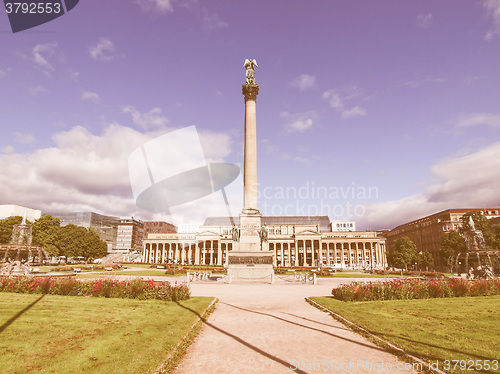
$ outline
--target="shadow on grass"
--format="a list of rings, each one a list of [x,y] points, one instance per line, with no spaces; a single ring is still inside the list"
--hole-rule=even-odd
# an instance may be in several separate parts
[[[478,361],[492,361],[499,360],[496,358],[488,357],[465,351],[448,347],[438,345],[413,339],[396,334],[392,334],[371,330],[364,326],[352,322],[355,326],[359,326],[368,331],[372,334],[394,344],[399,339],[418,346],[433,348],[447,352],[462,355],[467,357],[466,361],[474,361],[474,365]],[[443,364],[446,360],[450,361],[450,355],[446,356],[446,353],[437,355],[424,354],[416,348],[408,347],[402,350],[416,357],[431,362],[438,361]],[[498,371],[484,370],[480,370],[474,369],[475,372],[482,373],[498,373]],[[335,312],[334,313],[341,315],[341,313]],[[464,359],[460,360],[464,362]]]
[[[41,296],[22,310],[20,311],[1,326],[0,327],[0,333],[1,333],[9,326],[19,318],[36,304],[40,301],[45,297],[45,294]]]
[[[392,339],[397,339],[404,340],[410,343],[415,343],[413,344],[439,349],[448,352],[450,352],[466,356],[468,358],[464,361],[474,361],[474,362],[483,360],[484,361],[488,361],[499,360],[496,358],[488,357],[460,350],[428,343],[408,338],[398,335],[382,333],[376,333],[372,332],[373,334],[383,338],[388,341],[395,341]],[[414,349],[410,350],[408,347],[405,351],[413,355],[432,362],[433,361],[439,360],[439,362],[443,362],[446,360],[451,361],[449,356],[445,356],[439,357],[422,354]],[[491,371],[479,370],[475,369],[474,372],[485,373],[498,373],[498,371]]]
[[[183,305],[176,301],[179,306],[185,309],[198,316],[202,322],[206,325],[223,334],[235,340],[250,349],[267,358],[280,364],[284,366],[288,369],[291,369],[291,364],[251,344],[247,342],[239,337],[224,330],[216,326],[209,322],[197,312]],[[307,374],[307,373],[297,368],[296,370],[291,370],[301,374]]]

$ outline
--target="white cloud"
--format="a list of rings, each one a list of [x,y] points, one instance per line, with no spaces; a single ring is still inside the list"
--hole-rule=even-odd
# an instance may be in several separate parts
[[[329,105],[334,108],[336,112],[340,113],[343,119],[347,119],[364,116],[367,114],[367,110],[357,103],[363,100],[360,89],[354,85],[349,87],[329,90],[324,92],[322,96],[323,99],[328,101]]]
[[[280,116],[285,119],[287,123],[285,125],[285,131],[288,133],[300,132],[301,133],[313,129],[313,119],[315,116],[315,111],[310,111],[308,112],[292,114],[285,112],[281,113]]]
[[[51,42],[53,43],[38,44],[32,49],[33,60],[38,68],[40,68],[45,75],[49,76],[55,69],[53,65],[49,60],[57,59],[62,62],[63,58],[63,55],[58,46],[58,42]]]
[[[162,111],[160,108],[156,107],[146,113],[141,113],[136,109],[132,106],[123,106],[123,112],[131,114],[134,125],[135,124],[146,130],[154,128],[164,128],[169,121],[167,118],[162,115]]]
[[[291,86],[299,88],[301,91],[315,87],[316,77],[308,74],[301,74],[301,75],[297,77],[291,82]]]
[[[25,144],[31,144],[35,142],[35,140],[36,140],[34,135],[30,133],[26,133],[16,132],[14,134],[14,141],[18,143]]]
[[[288,125],[288,128],[290,132],[294,132],[295,131],[299,132],[303,132],[308,130],[312,128],[313,122],[313,120],[309,118],[306,119],[298,120]]]
[[[8,68],[6,69],[0,69],[0,79],[1,79],[7,76],[11,70],[12,69]]]
[[[94,60],[99,61],[110,61],[113,57],[113,53],[115,50],[115,46],[110,38],[101,37],[97,43],[89,47],[89,51],[90,55]]]
[[[37,96],[44,93],[48,92],[48,91],[45,87],[38,85],[39,86],[29,88],[28,90],[33,96]]]
[[[487,10],[488,16],[492,18],[492,25],[490,29],[487,33],[485,37],[488,41],[496,37],[500,37],[500,0],[484,0],[483,3],[484,8]]]
[[[475,114],[462,115],[456,122],[456,127],[469,127],[483,125],[495,127],[500,127],[500,115],[491,114],[485,113],[477,113]]]
[[[359,106],[356,106],[352,108],[347,110],[343,110],[341,113],[341,117],[345,119],[364,116],[366,115],[366,109],[363,108]]]
[[[160,13],[173,12],[172,0],[135,0],[135,1],[140,7],[143,11],[150,12],[158,12]]]
[[[13,203],[49,211],[93,211],[118,216],[128,216],[132,215],[146,219],[152,219],[156,214],[138,208],[135,203],[130,185],[128,166],[128,159],[132,151],[143,144],[165,133],[164,129],[144,133],[116,124],[109,124],[100,135],[93,134],[85,128],[77,126],[67,131],[58,132],[52,136],[54,146],[37,150],[27,154],[14,153],[13,147],[5,147],[0,155],[0,186],[1,192],[0,203]],[[199,134],[204,148],[205,156],[221,161],[230,148],[231,139],[227,135],[210,132]],[[177,210],[188,222],[191,216],[201,219],[216,212],[221,215],[228,210],[222,204],[222,212],[211,204],[201,206],[198,201],[186,207],[179,206]],[[235,193],[228,191],[230,200],[241,195],[241,187]],[[179,144],[177,151],[181,156],[185,150],[185,144]],[[223,198],[220,192],[215,200]]]
[[[430,84],[437,84],[442,83],[446,81],[444,78],[437,78],[427,77],[425,78],[418,78],[405,82],[404,85],[413,88],[418,88],[425,85]]]
[[[82,94],[81,99],[83,101],[89,101],[94,103],[98,103],[100,102],[100,98],[98,94],[93,92],[87,91],[86,91]]]
[[[219,29],[226,28],[228,27],[228,23],[224,21],[221,20],[217,14],[203,7],[202,14],[203,25],[206,31],[213,31]]]
[[[459,157],[442,160],[432,167],[432,172],[439,182],[420,193],[398,200],[365,205],[366,215],[358,219],[359,227],[370,228],[393,228],[399,225],[445,209],[456,208],[469,208],[498,207],[500,200],[500,192],[497,187],[500,179],[500,169],[497,162],[500,158],[500,141],[474,153]]]
[[[2,150],[3,153],[9,154],[14,153],[15,150],[14,149],[12,146],[5,146]]]
[[[310,159],[306,157],[296,156],[294,158],[293,156],[293,161],[297,162],[298,163],[303,164],[307,166],[312,166],[312,163]]]
[[[433,18],[432,12],[427,14],[423,14],[417,15],[416,19],[416,23],[417,27],[422,28],[420,29],[425,29],[429,28],[432,22]]]
[[[231,152],[232,146],[232,141],[231,137],[227,134],[210,131],[198,131],[198,133],[205,158],[206,158],[207,162],[223,162],[224,158],[228,156]]]
[[[80,75],[80,72],[73,72],[70,74],[70,78],[75,82],[77,82]]]

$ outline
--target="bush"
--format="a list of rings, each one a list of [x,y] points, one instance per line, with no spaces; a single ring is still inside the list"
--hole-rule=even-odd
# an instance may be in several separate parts
[[[483,296],[500,295],[500,280],[496,279],[488,280],[466,280],[455,278],[448,279],[434,279],[426,280],[414,279],[394,280],[385,282],[367,283],[354,282],[348,285],[342,285],[332,290],[332,294],[334,298],[342,301],[361,301],[415,299],[472,296]]]
[[[188,272],[184,269],[176,269],[170,268],[165,271],[166,276],[167,275],[172,275],[170,276],[178,275],[182,275],[187,273]]]
[[[408,276],[419,277],[436,278],[440,278],[445,277],[443,273],[424,271],[399,271],[379,270],[374,270],[374,273],[381,275],[399,275]]]
[[[73,278],[27,277],[5,277],[0,277],[0,291],[5,292],[78,296],[117,298],[148,299],[156,299],[170,301],[175,301],[189,299],[190,295],[190,291],[186,284],[176,284],[172,286],[169,282],[142,281],[141,279],[136,279],[129,281],[119,281],[111,279],[100,279],[88,281],[77,281]]]

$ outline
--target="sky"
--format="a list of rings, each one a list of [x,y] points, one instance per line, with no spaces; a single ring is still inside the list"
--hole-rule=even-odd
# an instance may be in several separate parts
[[[153,211],[136,206],[137,195],[148,187],[128,161],[135,150],[148,149],[156,139],[176,139],[174,133],[195,125],[194,137],[184,141],[165,141],[168,157],[158,153],[154,162],[164,167],[164,175],[172,176],[191,167],[190,154],[203,154],[206,162],[243,166],[244,132],[244,101],[240,86],[245,82],[244,59],[257,59],[255,78],[260,87],[257,104],[259,207],[264,215],[328,215],[332,221],[355,221],[358,229],[386,229],[449,208],[500,208],[500,0],[459,1],[342,0],[257,0],[253,1],[191,0],[83,0],[70,12],[48,23],[13,34],[6,13],[0,13],[0,204],[16,204],[46,211],[92,211],[103,214],[182,223],[202,223],[207,216],[238,214],[242,207],[242,174],[223,189],[193,201]],[[224,192],[230,201],[225,205]]]

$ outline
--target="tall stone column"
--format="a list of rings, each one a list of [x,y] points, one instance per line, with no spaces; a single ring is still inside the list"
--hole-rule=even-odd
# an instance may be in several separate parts
[[[245,100],[245,135],[244,158],[244,208],[251,209],[257,209],[257,190],[258,186],[257,177],[257,138],[256,115],[256,101],[259,90],[259,84],[242,84],[242,90]]]
[[[268,234],[267,226],[262,226],[262,216],[257,206],[257,135],[256,112],[256,99],[259,92],[259,86],[255,81],[254,75],[257,64],[255,60],[246,59],[244,65],[246,72],[246,83],[241,86],[245,101],[245,117],[244,178],[244,205],[239,217],[239,227],[233,227],[233,236],[232,249],[228,254],[228,271],[229,279],[233,281],[247,279],[251,279],[255,281],[269,277],[272,284],[273,278],[273,252],[269,251]]]

